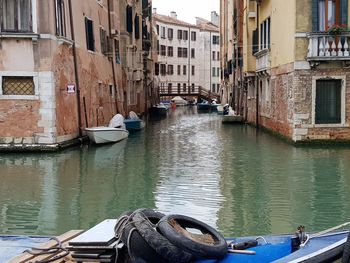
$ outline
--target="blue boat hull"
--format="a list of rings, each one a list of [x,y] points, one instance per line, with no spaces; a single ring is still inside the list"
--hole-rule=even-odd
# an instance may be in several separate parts
[[[130,131],[137,131],[141,130],[145,127],[145,123],[140,119],[125,119],[124,122],[125,125],[127,130]]]
[[[197,103],[197,110],[200,111],[209,111],[211,107],[210,108],[210,104],[206,103]]]
[[[328,234],[313,238],[308,241],[305,246],[294,251],[292,242],[294,235],[270,236],[265,236],[264,239],[268,242],[248,249],[250,251],[255,251],[255,255],[233,253],[229,253],[223,260],[202,260],[196,262],[205,263],[232,263],[230,262],[239,263],[243,262],[246,263],[266,263],[270,262],[277,263],[295,263],[304,262],[308,263],[321,262],[326,262],[330,260],[339,259],[342,255],[344,245],[349,234],[349,230]],[[239,243],[254,239],[254,237],[246,237],[244,238],[238,238],[227,240],[230,242]]]

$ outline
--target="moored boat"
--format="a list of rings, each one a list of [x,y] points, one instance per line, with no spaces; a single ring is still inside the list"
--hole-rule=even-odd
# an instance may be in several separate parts
[[[91,141],[97,144],[110,143],[115,143],[125,139],[128,138],[129,132],[125,129],[124,118],[121,114],[116,114],[111,120],[108,127],[104,126],[93,127],[89,128],[85,128],[85,130],[88,136]]]
[[[210,102],[204,101],[197,103],[197,110],[201,112],[202,112],[206,111],[204,112],[210,111],[211,107],[211,104],[208,103]]]
[[[124,120],[124,122],[125,126],[128,131],[137,131],[142,130],[145,126],[145,122],[139,118],[135,112],[131,111],[129,114],[128,118]]]
[[[150,114],[163,116],[167,114],[168,110],[168,108],[165,104],[161,103],[158,104],[153,106],[149,109]]]

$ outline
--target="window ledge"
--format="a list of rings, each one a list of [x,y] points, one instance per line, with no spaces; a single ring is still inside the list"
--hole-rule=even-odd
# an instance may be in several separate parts
[[[61,44],[67,44],[72,46],[74,43],[74,41],[70,39],[66,38],[68,37],[61,36],[57,36],[57,41]]]
[[[1,32],[0,34],[0,38],[16,38],[27,39],[38,40],[39,36],[39,34],[31,33],[19,33],[21,32],[15,33],[5,32]]]
[[[314,124],[310,125],[303,125],[304,128],[349,128],[350,126],[350,124]]]
[[[0,95],[0,100],[39,100],[39,96],[37,95]]]

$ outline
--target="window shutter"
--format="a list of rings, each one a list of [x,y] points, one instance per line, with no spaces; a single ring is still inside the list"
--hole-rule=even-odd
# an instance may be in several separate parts
[[[132,33],[133,29],[133,23],[132,12],[132,8],[131,6],[127,6],[126,9],[126,20],[127,20],[126,22],[127,32]]]
[[[140,28],[139,24],[140,24],[139,20],[139,16],[137,14],[135,17],[135,22],[134,20],[135,26],[134,24],[135,28],[135,38],[138,39],[140,38]]]
[[[347,26],[348,22],[348,0],[341,0],[340,6],[341,12],[341,24],[346,24]]]
[[[317,30],[318,32],[318,4],[319,0],[312,0],[312,31],[316,32]]]

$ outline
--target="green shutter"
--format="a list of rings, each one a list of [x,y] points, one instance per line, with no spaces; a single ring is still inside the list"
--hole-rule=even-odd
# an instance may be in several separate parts
[[[319,0],[312,0],[312,29],[314,32],[318,31],[318,4]]]
[[[347,26],[348,22],[348,0],[341,0],[340,4],[341,6],[340,5],[341,13],[341,24],[346,24]]]

